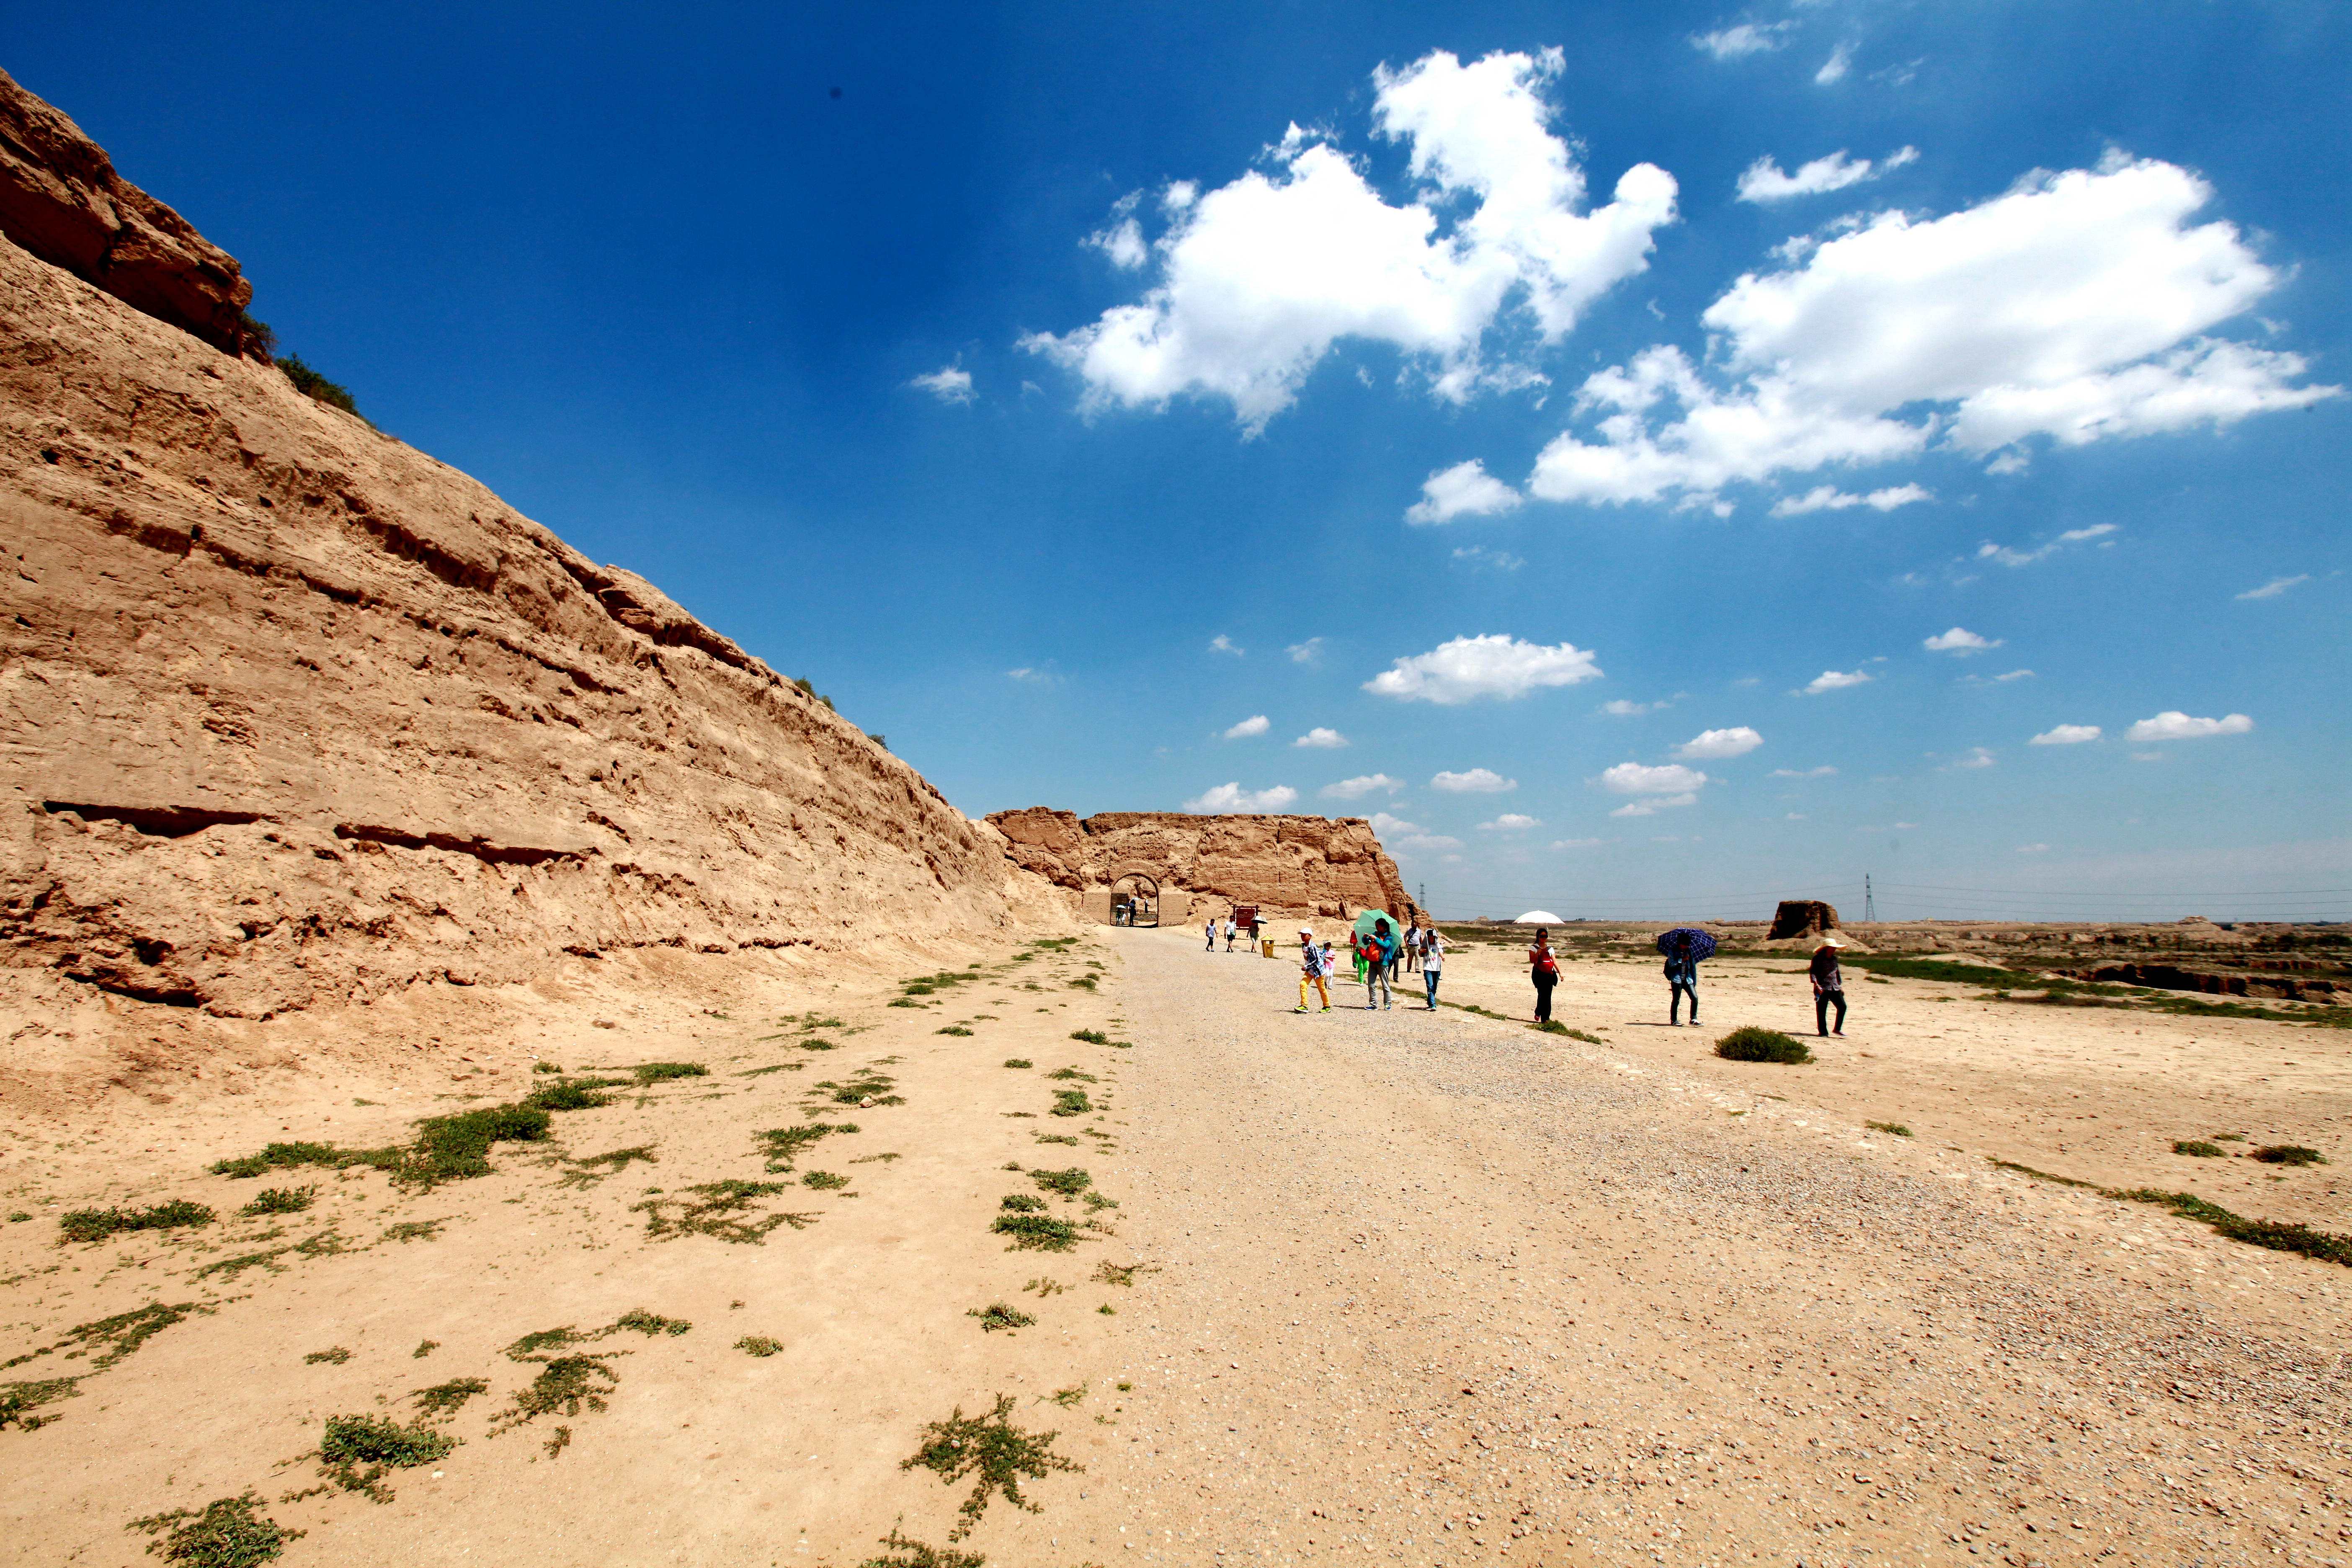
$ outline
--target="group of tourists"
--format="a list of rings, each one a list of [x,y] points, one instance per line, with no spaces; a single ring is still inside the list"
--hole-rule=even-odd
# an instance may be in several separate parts
[[[1402,973],[1418,969],[1423,977],[1426,1010],[1434,1011],[1447,943],[1434,926],[1422,927],[1416,916],[1401,932],[1386,916],[1375,916],[1366,928],[1354,933],[1349,944],[1357,982],[1366,987],[1366,1010],[1390,1009],[1393,1005],[1392,984]],[[1680,1027],[1684,1002],[1688,1003],[1690,1026],[1699,1027],[1698,963],[1714,950],[1711,937],[1700,947],[1673,939],[1704,935],[1687,931],[1669,933],[1660,941],[1665,954],[1664,975],[1669,988],[1669,1026]],[[1819,1036],[1843,1037],[1847,1007],[1838,954],[1845,943],[1836,934],[1824,934],[1809,964]],[[1301,968],[1297,1013],[1310,1012],[1310,993],[1319,1000],[1319,1012],[1331,1011],[1330,983],[1336,973],[1334,942],[1318,940],[1311,926],[1298,927]],[[1561,972],[1546,928],[1538,928],[1526,955],[1534,991],[1534,1019],[1539,1026],[1552,1020],[1552,997]],[[1213,919],[1205,929],[1210,951],[1214,951],[1220,926]],[[1222,927],[1229,952],[1235,927],[1230,917]]]

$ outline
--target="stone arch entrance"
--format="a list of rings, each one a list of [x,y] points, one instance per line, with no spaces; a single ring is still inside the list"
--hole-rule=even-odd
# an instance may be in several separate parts
[[[1131,871],[1115,878],[1110,885],[1111,924],[1139,927],[1155,927],[1160,923],[1160,889],[1157,879],[1146,872]]]

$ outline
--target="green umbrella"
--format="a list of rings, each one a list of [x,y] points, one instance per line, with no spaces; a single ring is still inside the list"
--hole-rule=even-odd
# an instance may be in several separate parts
[[[1380,909],[1369,909],[1360,912],[1355,921],[1353,930],[1356,935],[1362,936],[1373,932],[1375,922],[1384,921],[1388,923],[1391,936],[1401,942],[1404,926],[1393,916]]]

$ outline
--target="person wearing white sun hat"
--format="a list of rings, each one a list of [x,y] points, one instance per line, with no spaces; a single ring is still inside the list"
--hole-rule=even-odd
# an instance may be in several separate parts
[[[1810,973],[1816,1009],[1817,1035],[1825,1038],[1832,1034],[1841,1038],[1847,1010],[1837,952],[1846,944],[1832,932],[1823,936],[1811,961]],[[1836,1016],[1834,1032],[1830,1025],[1829,1013],[1833,1004]]]

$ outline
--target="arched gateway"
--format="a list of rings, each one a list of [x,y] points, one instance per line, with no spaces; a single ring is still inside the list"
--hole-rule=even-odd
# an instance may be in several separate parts
[[[1114,879],[1110,886],[1112,924],[1141,927],[1157,927],[1160,919],[1160,890],[1159,881],[1147,872],[1129,871]]]

